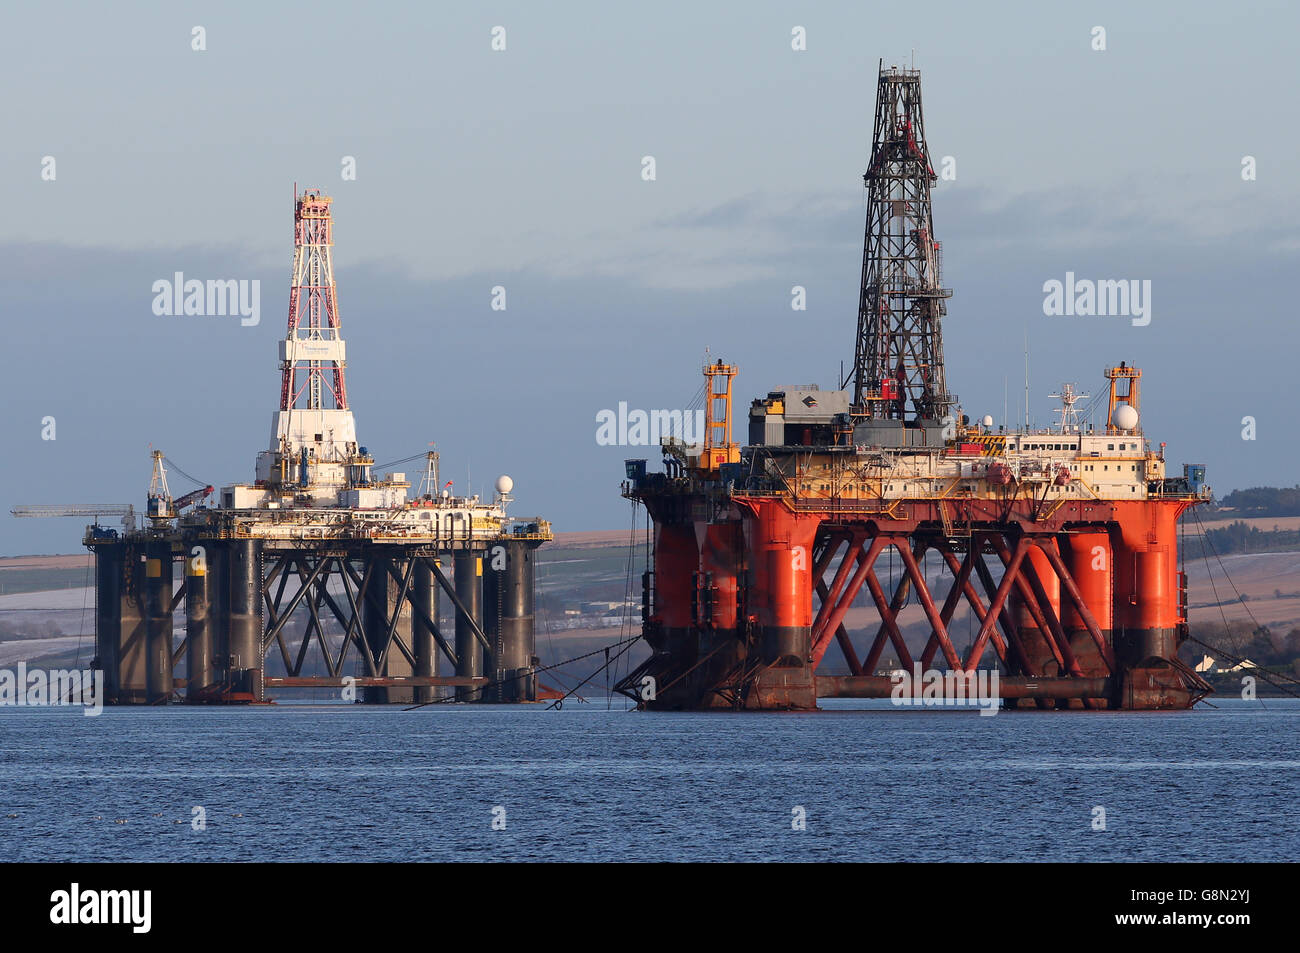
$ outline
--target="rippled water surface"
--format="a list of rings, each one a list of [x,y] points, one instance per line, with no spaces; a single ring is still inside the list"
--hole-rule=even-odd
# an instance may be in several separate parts
[[[111,709],[92,719],[73,709],[0,709],[0,856],[7,860],[991,860],[1297,860],[1300,847],[1300,701],[1215,701],[1219,708],[1183,713],[1000,713],[836,709],[810,714],[661,714],[606,710],[604,702],[563,708],[438,706],[421,709],[291,705],[252,709]],[[191,829],[195,806],[205,809],[207,830]],[[1106,831],[1091,829],[1097,806],[1106,811]],[[796,806],[806,813],[806,831],[792,830]],[[503,808],[506,830],[493,830],[494,808]]]

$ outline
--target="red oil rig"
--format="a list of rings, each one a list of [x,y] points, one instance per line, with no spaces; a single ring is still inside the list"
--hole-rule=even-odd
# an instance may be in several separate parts
[[[1178,568],[1177,525],[1184,511],[1210,496],[1203,465],[1185,465],[1181,476],[1167,477],[1163,443],[1153,450],[1140,428],[1139,369],[1123,364],[1106,370],[1110,401],[1104,427],[1092,428],[1073,407],[1080,395],[1064,388],[1060,425],[1047,430],[994,428],[991,416],[972,423],[946,388],[940,323],[951,291],[941,286],[941,248],[932,226],[931,192],[935,179],[924,132],[919,71],[881,66],[872,153],[865,179],[868,207],[854,365],[837,390],[781,386],[751,404],[745,447],[731,438],[732,364],[708,363],[704,443],[663,440],[664,472],[648,473],[646,460],[629,460],[622,495],[645,505],[653,524],[651,561],[643,581],[643,634],[653,654],[617,686],[642,706],[661,709],[814,709],[819,697],[896,697],[897,676],[879,670],[886,649],[889,669],[975,674],[983,660],[996,666],[1002,707],[1109,709],[1188,708],[1211,690],[1176,654],[1186,634],[1186,578]],[[853,643],[844,619],[864,587],[879,616],[874,638]],[[904,639],[899,612],[914,598],[930,631],[919,652]],[[964,600],[977,628],[961,653],[950,624]],[[894,550],[902,573],[889,592],[876,571]],[[818,674],[833,642],[849,674]],[[922,566],[932,552],[947,586],[932,587]]]

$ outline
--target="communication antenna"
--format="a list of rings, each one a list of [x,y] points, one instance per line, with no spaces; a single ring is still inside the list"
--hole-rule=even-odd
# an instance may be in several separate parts
[[[1024,428],[1027,432],[1030,428],[1030,410],[1029,357],[1028,337],[1026,328],[1024,339],[1024,404],[1025,411],[1024,418]]]
[[[1074,383],[1064,383],[1059,393],[1050,394],[1049,397],[1061,400],[1062,404],[1055,412],[1061,415],[1060,432],[1064,434],[1081,432],[1081,412],[1074,406],[1079,400],[1088,398],[1092,395],[1076,393]]]

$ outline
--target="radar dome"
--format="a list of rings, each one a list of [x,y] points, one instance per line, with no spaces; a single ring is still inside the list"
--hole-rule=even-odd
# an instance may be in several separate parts
[[[994,418],[990,415],[985,415],[981,421],[982,426],[986,428],[992,427],[994,422]]]
[[[503,495],[509,494],[513,488],[514,484],[512,478],[507,475],[500,475],[496,481],[495,485],[497,492]]]
[[[1130,431],[1137,427],[1139,419],[1138,411],[1131,404],[1119,404],[1112,413],[1111,424],[1119,430]]]

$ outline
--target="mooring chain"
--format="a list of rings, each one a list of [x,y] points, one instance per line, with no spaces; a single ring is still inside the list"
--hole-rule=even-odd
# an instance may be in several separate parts
[[[1230,635],[1227,618],[1212,575],[1206,548],[1213,554],[1225,579],[1238,597],[1238,603],[1243,606],[1257,630],[1267,629],[1260,624],[1247,604],[1241,600],[1241,594],[1228,573],[1226,567],[1208,535],[1199,513],[1193,510],[1192,515],[1196,520],[1202,543],[1202,552],[1209,580],[1224,623],[1225,634]],[[1300,693],[1295,692],[1285,685],[1275,680],[1273,676],[1300,686],[1300,681],[1283,673],[1266,673],[1264,669],[1258,667],[1250,671],[1279,690],[1294,697],[1300,697]],[[1238,664],[1248,660],[1189,635],[1187,639]]]
[[[640,640],[641,634],[633,637],[615,642],[608,646],[546,666],[540,667],[533,670],[533,674],[538,674],[556,669],[587,658],[604,653],[620,645],[630,644]],[[455,700],[454,699],[437,699],[408,707],[402,710],[406,711],[413,711],[431,705],[444,703]],[[516,676],[511,679],[499,680],[491,680],[481,687],[480,690],[496,686],[519,678],[524,676]],[[591,678],[589,677],[573,689],[566,693],[563,697],[567,698]],[[592,675],[598,674],[602,670],[598,670]]]
[[[607,669],[611,662],[615,662],[630,649],[633,644],[641,639],[641,634],[576,658],[568,661],[576,661],[580,659],[603,653],[607,656],[605,664],[580,682],[560,698],[555,700],[546,710],[560,710],[563,706],[563,702],[590,681]],[[623,648],[611,659],[608,654],[610,649],[623,643]]]

